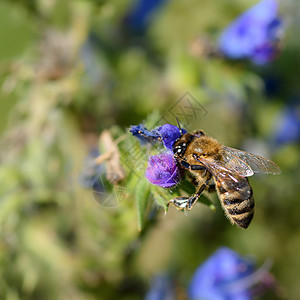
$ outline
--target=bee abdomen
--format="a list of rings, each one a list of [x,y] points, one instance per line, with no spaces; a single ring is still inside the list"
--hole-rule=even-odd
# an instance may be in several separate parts
[[[247,213],[243,216],[240,215],[239,217],[231,217],[231,218],[235,224],[236,224],[240,227],[244,228],[244,229],[248,228],[248,227],[252,220],[253,219],[254,211],[250,212],[252,213]]]
[[[250,198],[246,199],[240,199],[236,198],[232,199],[223,199],[223,205],[228,216],[232,221],[240,227],[246,229],[249,225],[250,224],[254,214],[254,205],[255,207],[254,199],[251,192]]]
[[[254,201],[251,201],[251,199],[246,199],[248,200],[244,200],[238,204],[230,206],[226,206],[226,208],[227,212],[231,215],[242,215],[240,214],[248,213],[254,210]]]
[[[218,188],[219,196],[223,207],[226,213],[230,220],[238,226],[246,229],[250,224],[254,214],[254,206],[255,206],[254,202],[253,193],[252,189],[247,180],[243,180],[242,182],[239,182],[239,187],[235,189],[223,187],[219,185]]]

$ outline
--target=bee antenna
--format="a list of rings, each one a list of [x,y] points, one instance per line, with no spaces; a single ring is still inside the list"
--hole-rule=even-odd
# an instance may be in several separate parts
[[[181,135],[183,135],[182,129],[179,122],[178,118],[176,117],[177,124],[180,131]]]

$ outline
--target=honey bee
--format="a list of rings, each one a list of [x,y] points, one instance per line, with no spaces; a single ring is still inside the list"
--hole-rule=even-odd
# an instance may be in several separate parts
[[[204,189],[209,189],[214,186],[226,215],[233,224],[245,229],[249,226],[254,214],[254,203],[253,192],[247,177],[251,176],[255,173],[274,174],[278,174],[281,172],[279,167],[273,162],[257,155],[221,145],[218,141],[211,137],[206,135],[201,129],[192,133],[181,133],[181,137],[174,142],[172,149],[176,160],[183,168],[193,174],[197,182],[197,192],[189,197],[178,197],[169,201],[167,205],[172,204],[182,210],[191,210],[199,198]]]

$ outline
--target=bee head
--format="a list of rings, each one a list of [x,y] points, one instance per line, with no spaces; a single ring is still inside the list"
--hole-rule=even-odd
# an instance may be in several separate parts
[[[172,148],[174,155],[178,156],[181,158],[183,157],[186,151],[187,147],[194,138],[194,135],[193,135],[189,133],[185,133],[179,138],[175,141]]]
[[[173,151],[174,155],[176,155],[180,157],[182,157],[184,154],[186,150],[186,143],[182,143],[178,145],[174,147],[173,146]]]

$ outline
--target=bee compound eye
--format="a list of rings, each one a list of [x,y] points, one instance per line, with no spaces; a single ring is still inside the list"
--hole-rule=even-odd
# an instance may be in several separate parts
[[[173,153],[176,154],[180,154],[182,151],[181,146],[177,146],[173,149]]]
[[[182,150],[181,147],[176,147],[175,152],[177,153],[181,153]]]

